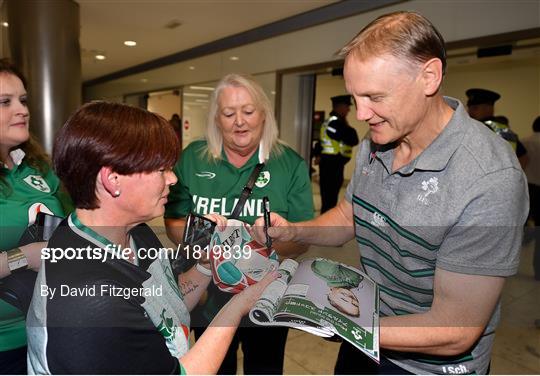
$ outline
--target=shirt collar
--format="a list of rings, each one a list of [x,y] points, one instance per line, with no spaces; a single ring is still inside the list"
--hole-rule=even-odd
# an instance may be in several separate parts
[[[445,101],[454,111],[450,120],[446,126],[430,145],[416,158],[407,165],[401,168],[399,172],[406,175],[413,173],[414,170],[435,171],[441,171],[446,167],[450,159],[462,142],[465,132],[467,126],[466,122],[469,117],[463,105],[459,100],[449,97],[444,97]],[[372,151],[371,156],[377,157],[383,164],[389,173],[391,173],[395,145],[376,145]]]
[[[87,240],[96,245],[100,248],[112,254],[115,258],[120,259],[122,258],[122,252],[119,248],[119,245],[115,244],[89,227],[88,227],[81,222],[74,211],[68,218],[68,224],[73,231],[80,236]],[[132,236],[129,234],[129,241],[131,250],[136,253],[136,245]],[[135,258],[135,264],[138,265],[138,260],[139,259]]]
[[[15,149],[10,152],[9,155],[13,162],[15,166],[19,166],[22,162],[25,156],[25,152],[22,149],[18,148],[19,149]],[[4,162],[3,166],[6,168],[8,167]]]

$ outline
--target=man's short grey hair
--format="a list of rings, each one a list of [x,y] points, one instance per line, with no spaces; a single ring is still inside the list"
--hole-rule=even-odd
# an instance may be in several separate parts
[[[443,75],[446,70],[446,52],[444,39],[430,21],[419,13],[406,11],[399,11],[380,16],[362,29],[350,42],[341,49],[339,55],[346,58],[350,56],[362,60],[381,55],[388,54],[413,64],[422,64],[433,58],[441,59]]]

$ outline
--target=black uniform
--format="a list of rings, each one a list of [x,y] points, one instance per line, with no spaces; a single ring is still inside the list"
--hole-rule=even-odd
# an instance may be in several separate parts
[[[320,177],[320,190],[322,205],[321,210],[321,214],[337,205],[339,192],[344,180],[344,169],[345,165],[350,159],[350,155],[344,155],[343,153],[331,154],[327,154],[323,148],[319,165]],[[330,115],[338,118],[331,121],[327,124],[326,132],[327,136],[331,139],[342,143],[351,147],[357,145],[359,141],[356,130],[350,126],[345,118],[339,117],[337,113],[332,111]],[[335,131],[336,132],[329,131],[328,128]]]
[[[27,322],[29,372],[35,374],[175,374],[186,373],[178,359],[188,351],[189,314],[173,277],[168,259],[149,254],[136,265],[123,259],[80,259],[45,260],[40,269]],[[48,243],[48,248],[105,249],[106,239],[101,238],[76,220],[73,216],[63,222]],[[161,243],[147,225],[138,225],[129,232],[140,256],[152,248],[160,249]],[[142,296],[126,295],[127,290],[132,291],[148,287],[150,294]],[[54,295],[45,293],[56,288]]]

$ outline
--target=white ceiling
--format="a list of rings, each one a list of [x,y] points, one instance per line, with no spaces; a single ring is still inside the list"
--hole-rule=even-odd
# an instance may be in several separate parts
[[[336,2],[338,0],[77,0],[80,6],[81,33],[80,40],[82,55],[82,75],[83,81],[89,80],[158,58],[207,43]],[[164,26],[172,21],[177,21],[182,24],[173,30]],[[123,43],[126,39],[137,41],[137,47],[127,47]],[[106,59],[99,61],[93,57],[98,53],[106,55]]]

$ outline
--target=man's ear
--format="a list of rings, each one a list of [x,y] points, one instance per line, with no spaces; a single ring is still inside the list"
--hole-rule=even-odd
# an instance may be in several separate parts
[[[424,94],[427,96],[431,96],[437,93],[441,85],[443,77],[442,62],[439,58],[432,58],[423,64],[422,68],[421,77],[423,83],[424,89]]]
[[[109,167],[105,166],[100,169],[98,176],[99,181],[103,187],[111,196],[116,197],[120,196],[120,183],[118,177],[120,176]]]

